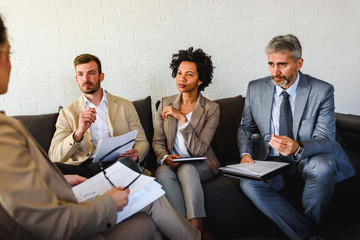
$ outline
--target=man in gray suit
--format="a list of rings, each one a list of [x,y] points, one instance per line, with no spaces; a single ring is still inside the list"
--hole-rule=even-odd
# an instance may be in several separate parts
[[[290,34],[288,35],[274,37],[266,47],[270,76],[249,82],[242,121],[238,130],[238,145],[242,163],[254,163],[253,159],[289,162],[291,167],[286,173],[272,178],[265,182],[241,179],[240,186],[243,191],[262,212],[278,225],[290,239],[305,239],[315,234],[323,212],[333,194],[335,183],[339,182],[354,175],[354,170],[349,160],[341,147],[335,140],[334,87],[330,84],[299,72],[304,61],[301,57],[302,52],[301,45],[296,36]],[[299,212],[286,200],[276,192],[284,188],[286,182],[296,175],[301,176],[305,183],[302,196],[303,214]],[[257,147],[254,153],[254,143]]]

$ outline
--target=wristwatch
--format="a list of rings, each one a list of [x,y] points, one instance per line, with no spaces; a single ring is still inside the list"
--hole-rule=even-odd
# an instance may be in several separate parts
[[[302,143],[299,141],[298,140],[299,146],[295,152],[294,155],[295,159],[299,159],[304,152],[304,149]]]

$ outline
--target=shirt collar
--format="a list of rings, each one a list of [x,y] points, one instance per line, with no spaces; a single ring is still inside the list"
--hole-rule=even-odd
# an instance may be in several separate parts
[[[102,92],[103,92],[103,96],[101,101],[99,105],[103,102],[105,102],[107,106],[108,102],[108,97],[106,91],[103,91],[105,90],[101,88]],[[91,103],[85,95],[84,94],[83,97],[86,107],[88,107],[95,104]]]
[[[293,97],[296,94],[297,88],[299,82],[300,74],[298,70],[297,75],[297,77],[294,83],[295,84],[293,84],[285,91],[291,96],[289,97]],[[279,95],[280,97],[281,93],[285,90],[279,86],[276,86],[276,93],[278,97]]]

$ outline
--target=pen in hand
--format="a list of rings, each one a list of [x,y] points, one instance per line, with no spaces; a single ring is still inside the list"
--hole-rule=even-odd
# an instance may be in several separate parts
[[[122,189],[125,190],[129,188],[141,175],[141,173],[139,173],[139,175],[134,179],[126,186]]]

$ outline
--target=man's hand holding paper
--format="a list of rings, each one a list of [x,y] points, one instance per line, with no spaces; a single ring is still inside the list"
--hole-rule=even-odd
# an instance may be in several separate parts
[[[98,162],[101,158],[102,161],[113,160],[122,157],[128,157],[136,161],[138,157],[138,149],[132,149],[135,141],[138,130],[135,130],[119,136],[108,138],[104,138],[99,141],[97,151],[94,157],[93,162]]]

